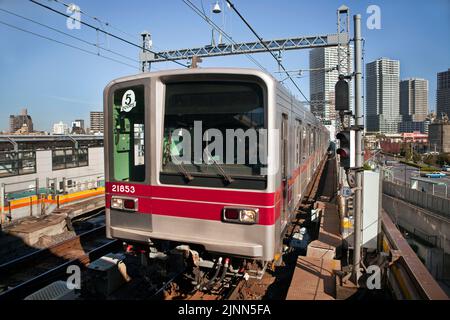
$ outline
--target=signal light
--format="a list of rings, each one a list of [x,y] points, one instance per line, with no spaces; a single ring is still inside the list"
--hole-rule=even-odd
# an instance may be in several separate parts
[[[346,168],[355,167],[355,130],[345,130],[338,133],[336,137],[339,141],[340,147],[335,151],[340,157],[340,166]]]
[[[344,76],[340,74],[339,79],[335,85],[335,110],[338,111],[345,111],[349,110],[350,106],[349,91],[349,85]]]

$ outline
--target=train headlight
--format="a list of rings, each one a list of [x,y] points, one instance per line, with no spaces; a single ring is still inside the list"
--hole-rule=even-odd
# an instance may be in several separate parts
[[[223,212],[223,221],[232,223],[251,224],[256,224],[258,221],[258,215],[259,209],[255,208],[244,208],[228,207],[224,207]]]
[[[122,210],[123,208],[123,199],[118,198],[114,198],[114,196],[111,200],[111,208],[113,209],[117,209]]]
[[[112,209],[130,211],[137,211],[138,209],[138,199],[134,198],[126,198],[112,197],[111,200],[111,207]]]
[[[257,214],[256,210],[250,210],[246,209],[240,211],[240,221],[246,223],[256,223],[257,215]]]

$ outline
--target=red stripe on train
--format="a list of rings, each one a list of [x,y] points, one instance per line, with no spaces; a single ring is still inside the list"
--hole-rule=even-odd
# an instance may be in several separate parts
[[[223,204],[198,202],[189,202],[193,200],[156,199],[148,197],[138,197],[138,212],[144,214],[150,214],[170,216],[218,221],[222,221],[222,210],[225,205]],[[278,209],[278,213],[275,217],[275,208],[263,208],[256,206],[252,206],[259,208],[259,219],[258,224],[263,225],[273,225],[279,216],[279,206]],[[113,194],[106,194],[106,207],[110,209],[110,200]]]

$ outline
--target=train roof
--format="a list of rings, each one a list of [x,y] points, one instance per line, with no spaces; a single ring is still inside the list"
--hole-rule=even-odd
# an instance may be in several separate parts
[[[211,68],[194,68],[172,69],[141,73],[133,75],[118,78],[112,81],[106,86],[105,91],[113,85],[117,83],[142,79],[154,77],[160,77],[174,75],[199,74],[224,74],[247,75],[255,76],[261,78],[267,83],[272,83],[274,87],[284,90],[289,95],[296,99],[294,95],[289,90],[270,74],[259,69],[249,68],[237,68],[223,67],[217,68],[213,67]],[[313,118],[316,125],[320,124],[319,120],[308,110],[305,108],[307,113],[311,115],[311,122]],[[304,109],[303,102],[298,101],[302,106]]]
[[[257,76],[265,80],[270,80],[275,82],[279,82],[272,75],[264,71],[258,69],[250,68],[230,68],[223,67],[219,68],[194,68],[172,69],[149,72],[142,73],[118,78],[110,82],[107,87],[119,82],[129,81],[148,78],[151,77],[155,77],[175,75],[194,74],[231,74],[248,75],[252,75]]]

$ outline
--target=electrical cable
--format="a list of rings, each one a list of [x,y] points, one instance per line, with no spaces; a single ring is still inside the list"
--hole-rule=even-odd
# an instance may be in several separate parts
[[[270,49],[260,36],[258,35],[254,29],[241,14],[230,0],[226,0],[226,1],[239,17],[244,23],[252,32],[260,42],[272,56],[277,62],[278,64],[283,70],[289,78],[293,84],[308,103],[310,103],[308,99],[303,93],[299,87],[289,74],[284,66]]]
[[[182,63],[175,60],[169,60],[166,58],[168,57],[163,55],[146,48],[143,48],[142,46],[127,40],[123,38],[102,29],[80,20],[72,17],[49,6],[43,4],[37,1],[33,0],[28,0],[31,2],[46,9],[63,16],[72,20],[77,21],[82,24],[93,29],[111,37],[124,42],[128,44],[136,47],[144,51],[146,51],[155,54],[155,58],[159,55],[160,55],[168,61],[175,63],[184,67],[188,67],[187,65]]]
[[[0,24],[2,24],[20,31],[31,34],[38,37],[69,47],[79,50],[86,53],[101,57],[121,64],[140,70],[141,69],[137,67],[110,57],[102,55],[99,53],[94,52],[75,46],[55,39],[36,33],[16,26],[5,22],[0,20]]]

